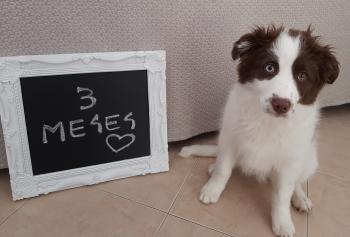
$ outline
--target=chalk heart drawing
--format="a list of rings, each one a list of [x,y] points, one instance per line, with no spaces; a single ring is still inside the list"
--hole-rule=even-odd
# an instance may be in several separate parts
[[[106,138],[106,143],[111,150],[115,153],[117,153],[126,148],[130,146],[135,140],[135,135],[130,133],[131,134],[125,134],[121,136],[117,134],[109,134]],[[116,138],[118,142],[113,142],[111,145],[112,140],[115,140]],[[124,140],[127,141],[129,140],[129,142],[127,143],[125,144],[125,143]],[[124,144],[126,145],[119,147],[119,146],[123,144]]]

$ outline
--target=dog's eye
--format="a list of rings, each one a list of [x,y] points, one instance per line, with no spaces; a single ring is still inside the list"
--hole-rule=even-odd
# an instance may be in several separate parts
[[[265,65],[265,71],[272,74],[273,73],[275,73],[276,69],[275,65],[271,63],[269,63]]]
[[[302,72],[298,74],[297,77],[298,81],[302,82],[306,80],[307,78],[307,74],[304,72]]]

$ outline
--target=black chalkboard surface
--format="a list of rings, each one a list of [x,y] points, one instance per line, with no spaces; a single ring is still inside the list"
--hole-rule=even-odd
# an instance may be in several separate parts
[[[26,77],[20,79],[26,126],[33,172],[33,174],[37,175],[118,161],[150,155],[150,131],[147,70],[106,72],[61,75]]]

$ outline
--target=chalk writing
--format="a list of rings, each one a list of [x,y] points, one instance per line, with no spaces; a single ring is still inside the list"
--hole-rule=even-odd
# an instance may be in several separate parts
[[[117,153],[122,150],[130,146],[135,140],[135,135],[130,133],[131,134],[125,134],[121,136],[117,134],[109,134],[106,138],[106,143],[111,150],[115,153]],[[120,141],[126,138],[130,138],[131,140],[125,145],[117,149],[116,149],[111,145],[111,141],[109,141],[113,138],[117,138],[118,141]]]
[[[81,100],[85,99],[89,99],[90,100],[90,104],[86,106],[80,106],[80,109],[83,110],[89,109],[93,107],[96,104],[97,100],[96,98],[91,95],[93,95],[93,91],[90,89],[89,88],[77,87],[77,92],[79,93],[83,91],[88,91],[89,93],[88,95],[82,96],[80,98]]]
[[[118,129],[121,127],[117,126],[113,127],[110,125],[116,125],[117,123],[117,121],[115,120],[110,121],[111,119],[119,117],[119,114],[115,115],[113,115],[105,117],[105,119],[106,129],[111,131],[112,130]]]
[[[71,121],[69,122],[70,126],[70,135],[73,137],[82,137],[86,135],[86,133],[74,134],[74,131],[80,130],[84,129],[84,126],[76,127],[74,128],[73,126],[75,125],[73,124],[82,123],[85,121],[83,119],[79,119],[77,120]]]
[[[63,126],[63,124],[62,122],[58,122],[54,127],[52,127],[48,125],[44,124],[43,127],[43,142],[44,144],[48,143],[46,130],[50,131],[51,133],[55,133],[59,127],[60,129],[60,138],[61,142],[64,142],[65,140],[65,134]]]
[[[97,113],[93,118],[90,123],[92,125],[97,125],[97,129],[98,133],[100,133],[101,135],[102,131],[102,125],[99,121],[98,123],[99,117],[99,116]]]
[[[89,122],[85,122],[84,119],[79,119],[68,121],[69,133],[72,138],[81,138],[88,135],[85,130],[86,126],[96,126],[98,134],[103,134],[103,130],[108,131],[112,131],[120,129],[124,124],[130,124],[130,129],[134,130],[136,126],[136,121],[132,118],[134,113],[130,112],[121,118],[121,114],[115,114],[108,116],[104,116],[104,123],[101,123],[99,114],[95,114]],[[128,147],[135,141],[136,137],[134,133],[129,133],[122,135],[116,133],[112,133],[107,135],[105,140],[106,144],[111,150],[112,152],[117,153],[122,150]],[[43,135],[42,140],[43,144],[47,144],[49,142],[48,139],[47,131],[53,134],[59,132],[60,141],[62,142],[66,141],[65,128],[63,121],[59,121],[56,125],[52,126],[43,123],[43,128],[42,133]],[[90,104],[80,106],[80,110],[84,110],[93,108],[96,104],[97,100],[93,95],[93,90],[89,89],[90,88],[77,87],[77,92],[78,94],[84,91],[88,91],[88,94],[80,97],[81,100],[89,100]],[[112,146],[111,141],[114,137],[115,141]]]
[[[130,113],[125,116],[124,119],[125,122],[131,122],[131,129],[134,130],[136,125],[136,123],[134,119],[130,118],[133,114],[132,113],[131,111]]]

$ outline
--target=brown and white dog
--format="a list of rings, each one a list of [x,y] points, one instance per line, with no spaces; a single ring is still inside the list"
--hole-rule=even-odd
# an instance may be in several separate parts
[[[240,167],[244,173],[256,176],[258,180],[270,180],[273,186],[272,215],[272,229],[277,236],[292,237],[295,231],[290,212],[290,203],[299,210],[307,212],[311,209],[311,201],[301,187],[315,172],[317,165],[315,130],[319,119],[319,112],[316,102],[317,96],[324,85],[333,83],[339,75],[339,64],[328,45],[321,45],[317,37],[313,36],[310,27],[305,31],[271,27],[256,27],[251,33],[243,35],[234,45],[232,56],[234,60],[239,59],[238,72],[239,78],[230,93],[225,108],[217,146],[196,145],[183,148],[179,155],[186,157],[191,155],[210,156],[217,156],[216,163],[209,167],[210,179],[203,187],[200,194],[200,200],[207,204],[217,202],[224,189],[234,167]]]

